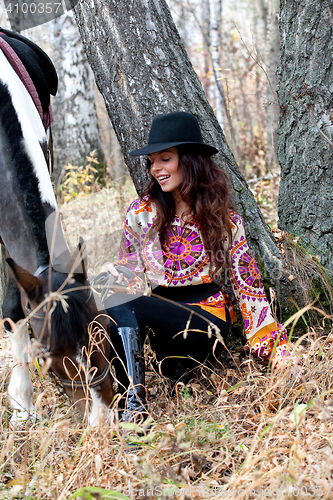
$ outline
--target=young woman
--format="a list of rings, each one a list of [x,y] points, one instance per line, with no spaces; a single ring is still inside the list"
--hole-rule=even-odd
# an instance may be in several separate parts
[[[141,346],[147,332],[161,372],[175,381],[189,368],[221,352],[222,344],[216,339],[226,339],[230,324],[236,317],[231,300],[222,287],[222,277],[229,277],[244,321],[248,347],[256,354],[270,360],[273,366],[278,366],[286,353],[287,336],[281,325],[276,323],[265,295],[257,265],[247,244],[242,220],[233,207],[230,197],[231,187],[226,175],[213,161],[211,156],[217,152],[215,148],[203,143],[197,118],[185,112],[174,112],[154,117],[147,146],[131,152],[131,155],[147,155],[147,167],[150,171],[151,180],[143,196],[132,202],[128,210],[121,245],[119,265],[124,266],[134,274],[126,282],[126,294],[111,294],[106,303],[107,311],[117,323],[111,336],[116,350],[123,360],[116,368],[117,376],[124,388],[128,386],[127,372],[136,388],[128,391],[130,412],[138,406],[138,398],[144,401],[144,367]],[[111,272],[120,281],[126,279],[108,262],[101,270]],[[154,286],[152,296],[146,295],[148,281]]]

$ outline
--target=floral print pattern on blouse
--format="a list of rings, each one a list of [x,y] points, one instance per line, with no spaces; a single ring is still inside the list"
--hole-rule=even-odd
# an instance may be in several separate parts
[[[212,282],[209,253],[204,248],[198,226],[194,220],[183,225],[177,215],[171,225],[168,244],[162,248],[157,232],[152,227],[157,209],[148,196],[143,199],[134,200],[128,209],[121,243],[119,264],[124,265],[139,276],[145,273],[150,282],[163,286],[186,286]],[[236,299],[243,317],[248,348],[258,356],[270,359],[274,365],[279,365],[281,360],[287,353],[287,335],[282,326],[276,323],[266,297],[258,267],[247,243],[242,218],[234,213],[231,217],[233,239],[230,250],[231,264],[229,275]],[[220,292],[200,302],[195,304],[223,320],[226,318],[226,308],[233,322],[237,318],[230,298],[225,291]]]

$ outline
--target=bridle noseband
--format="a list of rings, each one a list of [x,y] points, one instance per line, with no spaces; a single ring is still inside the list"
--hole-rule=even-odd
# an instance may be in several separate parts
[[[75,388],[76,389],[80,388],[82,389],[91,388],[95,388],[101,385],[106,379],[109,374],[110,369],[110,365],[109,361],[111,360],[106,360],[106,364],[104,369],[102,373],[91,381],[75,380],[67,380],[58,378],[59,382],[61,383],[63,387]]]

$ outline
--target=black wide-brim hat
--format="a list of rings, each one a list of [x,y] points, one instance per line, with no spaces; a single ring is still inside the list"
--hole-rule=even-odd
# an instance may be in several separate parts
[[[216,154],[219,150],[203,142],[201,133],[198,121],[196,117],[190,113],[180,111],[157,115],[154,117],[149,135],[147,146],[130,152],[131,156],[149,155],[169,148],[181,145],[192,145],[196,147],[195,149],[210,156]]]

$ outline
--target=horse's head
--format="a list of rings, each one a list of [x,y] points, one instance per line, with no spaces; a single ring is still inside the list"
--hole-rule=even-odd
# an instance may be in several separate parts
[[[75,260],[73,256],[68,273],[60,272],[51,267],[45,267],[38,276],[33,275],[22,268],[11,259],[7,260],[22,290],[21,296],[22,306],[28,318],[33,335],[47,359],[52,370],[60,380],[67,394],[78,406],[84,414],[89,386],[92,402],[98,401],[108,406],[112,402],[113,396],[112,380],[109,368],[109,355],[110,347],[107,334],[108,330],[109,320],[102,308],[88,283],[85,264],[83,259],[73,268]],[[80,245],[76,257],[81,251]]]

